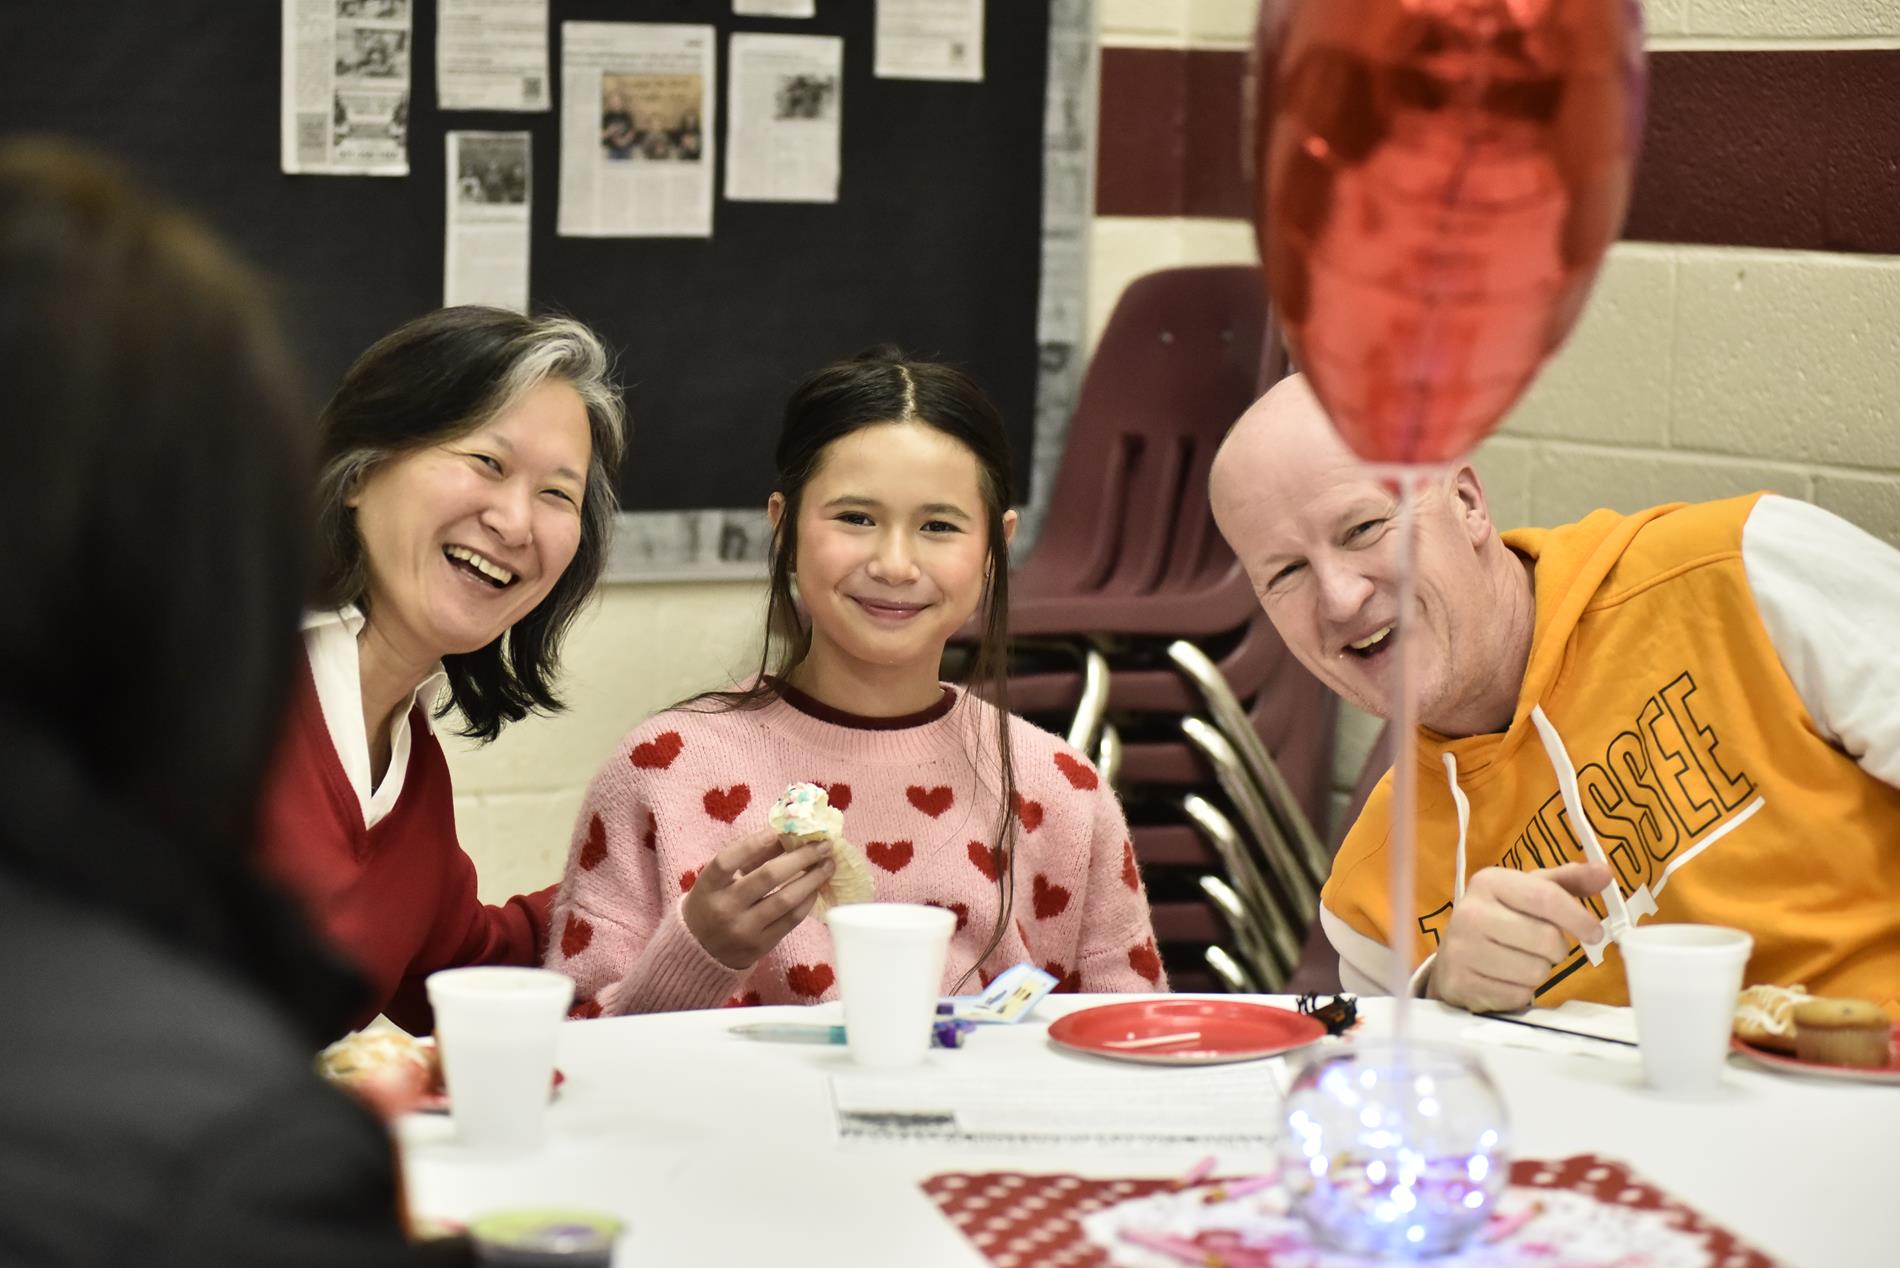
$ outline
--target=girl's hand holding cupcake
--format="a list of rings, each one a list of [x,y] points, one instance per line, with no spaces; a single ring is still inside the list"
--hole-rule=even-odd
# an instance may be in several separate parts
[[[768,827],[740,836],[720,850],[700,872],[684,898],[681,913],[688,930],[708,954],[731,969],[748,969],[771,950],[810,913],[820,891],[831,879],[835,868],[828,839],[804,843],[787,840]]]

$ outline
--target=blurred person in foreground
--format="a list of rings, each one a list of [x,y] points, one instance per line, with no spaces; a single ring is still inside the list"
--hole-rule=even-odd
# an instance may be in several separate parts
[[[1900,1016],[1900,668],[1889,627],[1900,608],[1900,553],[1821,508],[1771,494],[1591,515],[1561,528],[1497,531],[1474,469],[1457,464],[1417,494],[1417,590],[1412,612],[1398,611],[1397,498],[1340,441],[1304,379],[1279,384],[1241,418],[1212,470],[1213,510],[1278,632],[1306,667],[1349,702],[1388,720],[1396,713],[1397,635],[1417,640],[1418,820],[1412,990],[1473,1010],[1508,1010],[1573,1000],[1628,1003],[1619,952],[1606,943],[1620,920],[1709,923],[1740,928],[1755,938],[1745,981],[1864,998]],[[1319,912],[1348,989],[1380,991],[1389,979],[1388,846],[1393,792],[1388,771],[1340,848]],[[1604,856],[1590,862],[1581,837],[1588,826]]]
[[[290,905],[254,879],[249,860],[258,792],[298,655],[296,623],[308,576],[309,452],[276,328],[249,275],[188,218],[148,201],[106,164],[50,142],[0,142],[0,398],[6,441],[0,496],[16,524],[0,625],[0,1015],[6,1027],[0,1091],[0,1260],[46,1268],[68,1265],[392,1265],[416,1262],[401,1233],[391,1143],[380,1121],[313,1073],[310,1055],[362,998],[361,984],[318,946]]]

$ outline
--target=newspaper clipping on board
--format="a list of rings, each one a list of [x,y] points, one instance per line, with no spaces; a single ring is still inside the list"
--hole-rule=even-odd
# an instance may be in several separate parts
[[[532,187],[531,138],[528,132],[449,131],[446,135],[447,222],[445,237],[444,305],[485,304],[526,312],[529,304],[529,246]]]
[[[562,152],[557,226],[562,236],[711,236],[716,32],[711,25],[640,23],[568,22],[563,24]]]
[[[878,78],[978,81],[984,79],[984,0],[876,0],[874,68]]]
[[[733,11],[735,15],[787,18],[810,18],[816,15],[816,0],[733,0]]]
[[[548,54],[548,0],[439,0],[437,23],[437,87],[439,108],[446,110],[547,111],[550,106]]]
[[[737,33],[730,38],[728,144],[725,196],[733,200],[833,203],[838,202],[843,42],[839,37]]]
[[[413,25],[412,0],[282,0],[281,167],[288,174],[406,175]]]

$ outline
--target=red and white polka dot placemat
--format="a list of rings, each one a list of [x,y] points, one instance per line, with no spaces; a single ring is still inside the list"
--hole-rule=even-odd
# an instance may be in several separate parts
[[[1778,1263],[1613,1161],[1582,1155],[1556,1161],[1520,1160],[1512,1164],[1510,1186],[1499,1205],[1513,1231],[1475,1248],[1435,1262],[1438,1268],[1491,1268],[1503,1264],[1564,1268],[1780,1268]],[[1115,1230],[1156,1218],[1166,1203],[1198,1202],[1191,1189],[1185,1198],[1175,1179],[1105,1179],[995,1172],[939,1174],[924,1181],[922,1188],[954,1224],[998,1268],[1113,1268],[1117,1265],[1174,1264],[1181,1260],[1118,1242]],[[1246,1264],[1251,1268],[1354,1268],[1364,1260],[1314,1250],[1289,1218],[1268,1214],[1256,1217],[1244,1253],[1238,1253],[1233,1219],[1210,1223],[1206,1237],[1196,1239],[1207,1268]]]

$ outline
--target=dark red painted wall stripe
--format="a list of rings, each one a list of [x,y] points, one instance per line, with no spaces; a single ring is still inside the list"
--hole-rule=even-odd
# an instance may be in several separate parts
[[[1900,255],[1900,50],[1665,52],[1650,55],[1650,101],[1642,161],[1625,237],[1644,240]],[[1244,54],[1231,51],[1107,48],[1102,51],[1097,211],[1104,215],[1245,217],[1251,199],[1241,176]]]

